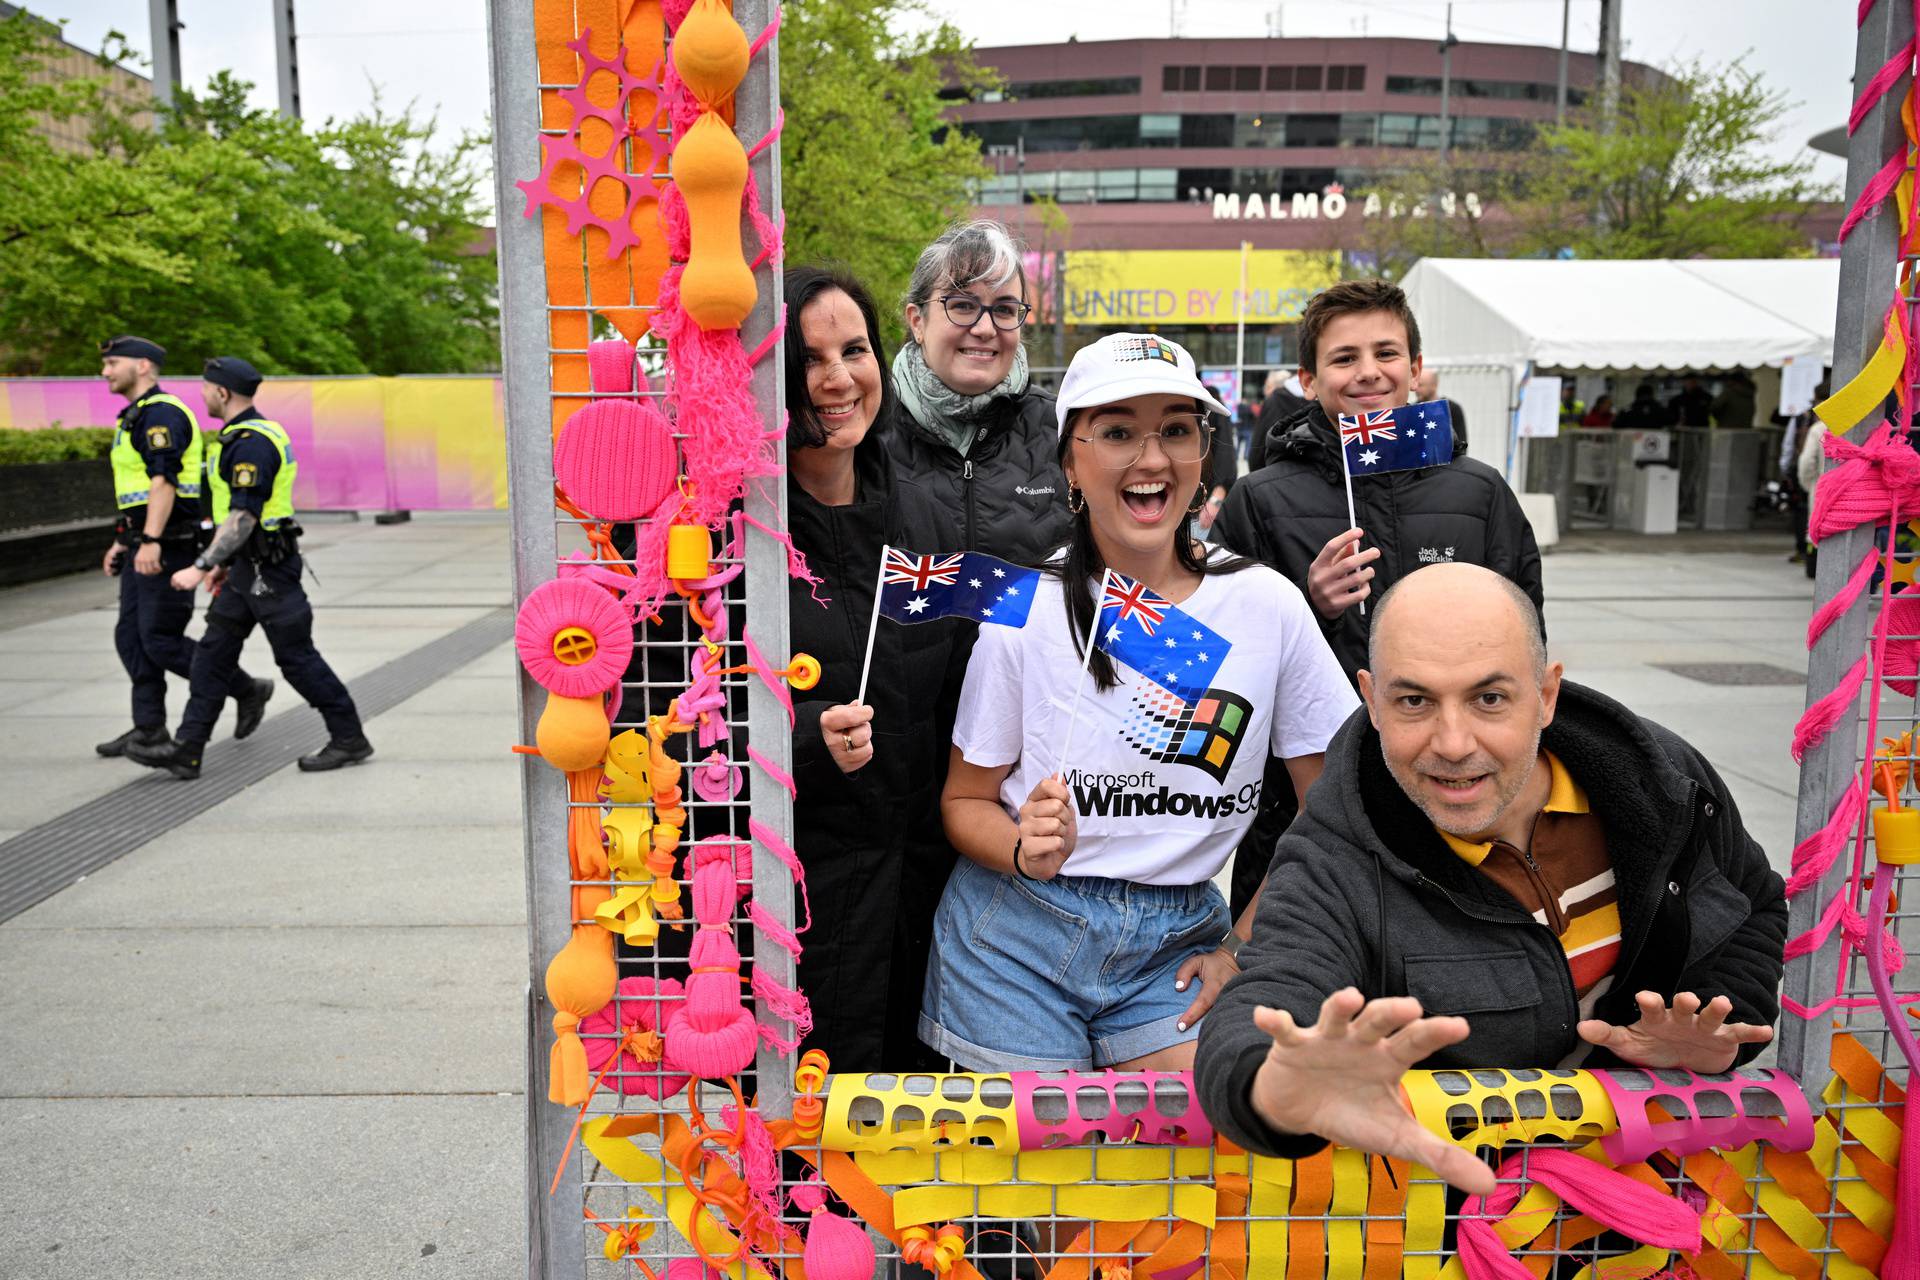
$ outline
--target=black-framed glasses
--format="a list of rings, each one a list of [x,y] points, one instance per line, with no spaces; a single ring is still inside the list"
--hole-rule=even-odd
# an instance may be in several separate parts
[[[1074,437],[1078,441],[1091,445],[1097,462],[1109,469],[1124,469],[1134,465],[1143,457],[1148,440],[1157,440],[1163,453],[1171,463],[1190,463],[1202,460],[1210,450],[1211,434],[1205,416],[1196,413],[1167,415],[1154,432],[1143,432],[1135,424],[1120,420],[1092,423],[1090,435]]]
[[[1007,301],[997,301],[989,305],[969,294],[947,294],[939,299],[942,310],[950,322],[963,329],[970,329],[975,326],[983,310],[988,314],[994,327],[1008,332],[1021,327],[1032,309],[1029,304]]]

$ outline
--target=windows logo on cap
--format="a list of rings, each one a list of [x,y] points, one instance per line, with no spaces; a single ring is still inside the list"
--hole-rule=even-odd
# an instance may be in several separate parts
[[[1055,407],[1060,430],[1064,432],[1068,414],[1073,410],[1113,403],[1141,395],[1162,394],[1194,398],[1205,408],[1223,414],[1229,411],[1199,378],[1191,355],[1181,345],[1152,333],[1110,333],[1076,353],[1062,381]]]
[[[1180,363],[1174,345],[1156,335],[1128,336],[1114,344],[1113,357],[1116,361],[1127,361],[1157,359],[1178,367]]]

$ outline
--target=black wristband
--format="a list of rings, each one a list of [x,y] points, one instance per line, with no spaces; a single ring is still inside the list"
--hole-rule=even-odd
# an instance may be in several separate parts
[[[138,536],[138,545],[156,545],[161,543],[162,539],[142,532]]]
[[[1013,859],[1016,872],[1019,878],[1035,882],[1039,882],[1038,878],[1033,876],[1025,871],[1020,859],[1020,854],[1023,841],[1023,837],[1017,836],[1013,852]]]

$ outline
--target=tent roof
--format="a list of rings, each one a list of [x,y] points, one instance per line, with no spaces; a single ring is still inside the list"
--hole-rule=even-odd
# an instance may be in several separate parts
[[[1830,363],[1838,284],[1838,260],[1652,260],[1578,261],[1426,258],[1416,264],[1403,282],[1421,324],[1424,353],[1437,359],[1482,363],[1532,362],[1545,367],[1609,369],[1723,368],[1779,364],[1793,357],[1817,356]]]

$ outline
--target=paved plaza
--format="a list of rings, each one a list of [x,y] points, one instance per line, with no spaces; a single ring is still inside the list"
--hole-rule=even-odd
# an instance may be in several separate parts
[[[511,605],[505,515],[444,515],[395,526],[314,520],[309,542],[318,645],[362,699],[383,678],[394,702],[367,723],[379,753],[364,767],[304,776],[290,762],[0,925],[0,1277],[325,1279],[385,1276],[519,1277],[524,1271],[522,1170],[526,954],[512,645],[500,642],[402,687],[406,659],[429,660]],[[1786,865],[1796,781],[1785,746],[1805,698],[1798,684],[1707,683],[1802,671],[1811,584],[1784,558],[1784,539],[1572,541],[1545,562],[1552,649],[1575,679],[1597,686],[1688,737],[1715,763],[1777,867]],[[114,585],[97,574],[0,593],[0,843],[94,807],[125,803],[128,784],[169,804],[188,786],[91,751],[126,725],[127,688],[112,647]],[[261,737],[210,755],[203,788],[255,747],[311,750],[325,739],[317,719],[282,682]],[[245,656],[256,674],[274,674],[266,642],[256,635]],[[1700,664],[1689,676],[1653,664]]]

